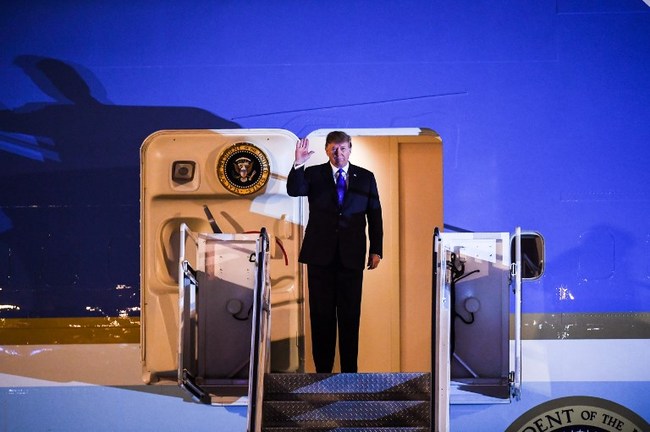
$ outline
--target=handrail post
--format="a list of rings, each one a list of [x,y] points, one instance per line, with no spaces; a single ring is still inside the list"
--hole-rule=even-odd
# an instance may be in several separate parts
[[[253,315],[251,333],[251,346],[249,370],[249,385],[248,394],[249,404],[247,417],[248,425],[248,432],[261,432],[264,375],[267,369],[269,350],[267,349],[270,327],[270,294],[269,290],[267,262],[269,247],[269,239],[266,229],[262,227],[258,241],[257,260],[257,278],[254,291],[253,306]]]

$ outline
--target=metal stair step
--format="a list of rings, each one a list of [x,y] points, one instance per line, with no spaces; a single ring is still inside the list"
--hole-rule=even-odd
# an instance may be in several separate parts
[[[340,401],[329,403],[298,401],[265,401],[262,410],[262,424],[266,427],[294,427],[331,428],[343,427],[352,428],[385,427],[414,427],[430,425],[430,405],[428,401]]]
[[[429,400],[431,391],[430,373],[361,373],[351,374],[347,373],[337,374],[276,374],[265,375],[264,388],[265,400],[311,400],[315,401],[356,400]]]
[[[392,426],[390,427],[367,427],[363,428],[357,427],[343,427],[327,428],[315,427],[311,428],[299,427],[274,427],[262,428],[262,432],[430,432],[430,427],[400,427]]]

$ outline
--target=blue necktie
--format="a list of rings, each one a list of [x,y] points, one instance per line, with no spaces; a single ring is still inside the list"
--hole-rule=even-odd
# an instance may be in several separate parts
[[[336,188],[337,188],[338,202],[339,206],[341,206],[343,202],[346,190],[346,184],[344,172],[342,168],[341,168],[337,171]]]

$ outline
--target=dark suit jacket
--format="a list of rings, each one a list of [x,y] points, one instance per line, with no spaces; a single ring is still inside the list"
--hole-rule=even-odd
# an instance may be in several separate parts
[[[353,269],[363,269],[366,265],[366,220],[368,225],[369,252],[382,256],[383,226],[381,208],[376,181],[373,173],[363,168],[350,164],[348,171],[348,188],[342,207],[338,206],[336,188],[330,162],[306,168],[291,169],[287,182],[287,191],[290,196],[307,196],[309,204],[309,218],[300,254],[299,261],[306,264],[325,265],[332,263],[338,248],[343,266]]]

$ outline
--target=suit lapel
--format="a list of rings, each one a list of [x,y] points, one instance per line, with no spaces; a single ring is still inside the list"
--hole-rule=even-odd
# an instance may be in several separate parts
[[[327,186],[330,190],[330,194],[334,205],[338,205],[338,199],[336,187],[332,174],[332,168],[329,162],[323,164],[321,172],[323,180]]]
[[[348,190],[350,190],[350,186],[357,180],[357,167],[351,164],[350,163],[348,170],[348,175],[347,180],[348,182],[347,187],[348,185]]]

